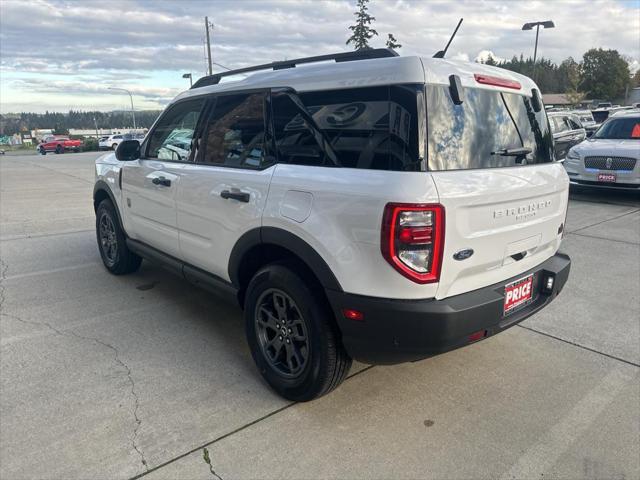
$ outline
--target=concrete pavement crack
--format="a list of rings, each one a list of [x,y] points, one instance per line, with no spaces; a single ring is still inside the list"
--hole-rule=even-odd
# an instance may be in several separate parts
[[[204,462],[208,465],[210,472],[215,478],[219,480],[223,480],[221,476],[214,471],[210,457],[208,449],[205,446],[203,449],[203,456]]]
[[[131,443],[133,448],[138,454],[140,457],[141,462],[147,472],[149,468],[144,455],[138,444],[138,432],[142,422],[138,416],[139,405],[140,407],[139,398],[135,389],[135,384],[130,367],[119,358],[119,351],[112,345],[93,337],[82,336],[73,331],[69,330],[68,333],[78,338],[90,341],[93,341],[113,351],[115,362],[125,369],[127,377],[131,387],[130,391],[134,401],[133,418],[134,416],[135,425]]]
[[[130,367],[120,358],[118,350],[112,345],[96,338],[81,335],[72,330],[61,330],[44,321],[40,322],[23,319],[15,315],[2,312],[2,308],[6,299],[5,294],[4,280],[8,269],[8,264],[0,258],[0,316],[13,319],[22,323],[42,327],[46,327],[58,335],[67,337],[72,336],[84,340],[94,342],[111,350],[114,355],[114,360],[126,373],[127,378],[130,385],[130,392],[134,400],[133,416],[135,423],[134,429],[131,441],[132,447],[138,454],[141,462],[147,473],[149,470],[148,463],[141,449],[138,444],[138,434],[141,423],[138,413],[140,405],[139,398],[135,389],[135,384]]]

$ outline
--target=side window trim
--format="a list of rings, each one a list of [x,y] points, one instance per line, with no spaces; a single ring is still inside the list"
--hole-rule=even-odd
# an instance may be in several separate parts
[[[198,122],[196,133],[194,134],[195,148],[192,148],[192,153],[189,160],[189,163],[199,164],[203,163],[202,158],[204,154],[204,149],[201,148],[205,131],[217,103],[218,95],[209,95],[207,98]]]

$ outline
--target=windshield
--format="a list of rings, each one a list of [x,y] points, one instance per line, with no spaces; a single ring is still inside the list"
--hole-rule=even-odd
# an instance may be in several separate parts
[[[430,170],[446,170],[507,167],[551,162],[553,158],[553,140],[545,110],[534,112],[530,97],[512,93],[481,89],[465,88],[463,102],[460,106],[453,103],[447,86],[427,86],[428,145],[428,165]]]
[[[628,118],[612,119],[603,124],[601,128],[594,134],[593,138],[604,139],[640,139],[640,117]]]

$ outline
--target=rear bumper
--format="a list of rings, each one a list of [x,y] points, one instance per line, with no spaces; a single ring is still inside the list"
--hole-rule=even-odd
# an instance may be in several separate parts
[[[640,182],[632,183],[622,183],[618,182],[614,183],[608,183],[589,180],[585,180],[577,178],[570,178],[570,184],[572,185],[588,187],[607,189],[626,190],[640,190]]]
[[[343,343],[348,353],[358,361],[371,364],[392,364],[418,360],[468,345],[472,334],[483,332],[481,338],[487,338],[517,324],[546,306],[560,293],[568,278],[571,262],[569,256],[558,253],[533,269],[518,276],[495,285],[441,300],[402,300],[368,297],[327,290],[327,294],[343,336]],[[534,276],[534,299],[532,303],[507,316],[503,316],[504,285],[532,273]],[[358,310],[364,314],[364,319],[360,321],[346,319],[341,312],[345,308]],[[549,292],[544,291],[543,283],[549,275],[555,278],[553,289]]]

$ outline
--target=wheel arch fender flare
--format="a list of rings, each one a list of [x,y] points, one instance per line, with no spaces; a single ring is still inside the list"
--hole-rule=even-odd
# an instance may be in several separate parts
[[[107,183],[103,180],[99,180],[94,184],[93,195],[94,211],[97,212],[97,208],[99,204],[98,198],[102,201],[105,198],[101,198],[106,194],[112,203],[116,212],[120,226],[124,231],[124,226],[119,209],[119,206],[111,189]]]
[[[327,263],[317,251],[303,239],[293,233],[277,227],[258,227],[247,232],[238,239],[231,252],[229,259],[228,272],[231,281],[237,288],[242,288],[242,271],[244,260],[249,252],[261,246],[275,246],[289,251],[305,263],[324,288],[343,292],[342,287]]]

